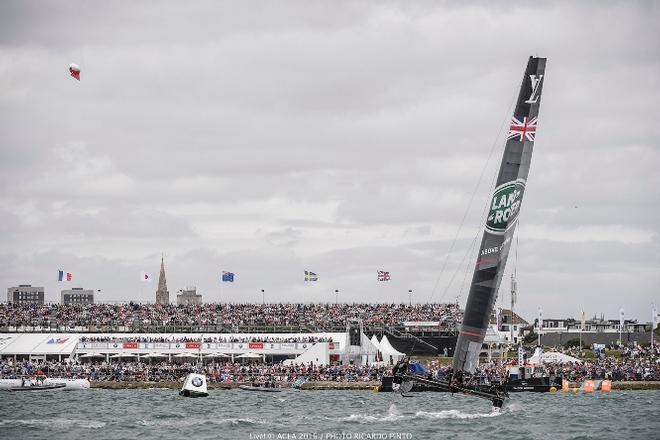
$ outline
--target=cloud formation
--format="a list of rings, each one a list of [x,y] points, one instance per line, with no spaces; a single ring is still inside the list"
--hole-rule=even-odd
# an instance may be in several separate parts
[[[260,301],[262,287],[269,301],[333,301],[336,288],[342,301],[407,301],[410,288],[415,301],[465,299],[476,251],[470,247],[483,226],[483,211],[504,146],[503,126],[508,119],[528,55],[549,57],[536,146],[521,219],[517,266],[521,314],[531,317],[541,305],[545,316],[577,316],[580,309],[616,317],[620,308],[646,322],[660,282],[660,162],[658,102],[660,98],[660,14],[656,3],[555,2],[548,4],[401,2],[263,2],[258,5],[214,2],[139,4],[118,1],[70,4],[7,0],[0,5],[0,238],[0,279],[6,288],[22,282],[45,286],[47,300],[57,300],[61,286],[53,281],[60,266],[75,272],[77,285],[101,290],[104,300],[153,299],[155,287],[137,283],[140,270],[156,273],[164,251],[171,293],[195,284],[207,300]],[[74,62],[82,66],[81,82],[68,78],[67,65]],[[222,269],[237,273],[236,284],[219,286]],[[302,283],[304,269],[320,274],[318,284]],[[377,283],[376,270],[390,270],[392,282]],[[501,293],[508,300],[508,275],[516,262],[511,258]]]

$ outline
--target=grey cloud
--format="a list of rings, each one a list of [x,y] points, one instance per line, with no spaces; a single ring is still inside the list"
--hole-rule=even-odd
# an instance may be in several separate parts
[[[261,285],[279,300],[320,299],[340,285],[343,299],[404,300],[412,287],[418,300],[427,299],[440,276],[439,290],[456,274],[446,297],[458,296],[463,273],[474,263],[469,248],[483,221],[481,217],[501,155],[510,109],[527,55],[549,57],[535,153],[521,217],[521,282],[529,293],[523,308],[533,314],[537,303],[555,303],[559,314],[580,294],[596,302],[598,291],[616,313],[624,289],[631,308],[644,317],[657,279],[657,240],[660,217],[658,127],[660,14],[654,2],[555,2],[542,4],[402,2],[266,2],[248,5],[235,2],[81,3],[6,1],[0,5],[0,213],[5,267],[0,275],[5,284],[31,280],[38,283],[60,263],[80,267],[87,284],[107,285],[109,298],[134,298],[133,273],[142,269],[156,271],[160,252],[165,250],[174,290],[196,283],[211,298],[260,300]],[[219,289],[216,270],[226,264],[238,269],[241,283]],[[471,198],[475,197],[443,274],[438,274]],[[324,274],[316,286],[300,284],[304,267]],[[397,274],[389,285],[374,283],[375,270],[383,268]],[[80,84],[67,76],[66,65],[77,61],[83,70]],[[102,266],[121,274],[115,279]]]

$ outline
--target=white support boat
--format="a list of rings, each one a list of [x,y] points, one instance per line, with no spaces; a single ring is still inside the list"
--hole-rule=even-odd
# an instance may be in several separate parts
[[[85,390],[90,389],[90,384],[89,380],[85,379],[57,378],[45,378],[40,385],[52,387],[54,389],[61,389],[65,391],[80,390]],[[17,378],[19,379],[0,379],[0,390],[9,390],[23,386],[23,379]],[[35,380],[30,379],[30,382],[37,382]]]

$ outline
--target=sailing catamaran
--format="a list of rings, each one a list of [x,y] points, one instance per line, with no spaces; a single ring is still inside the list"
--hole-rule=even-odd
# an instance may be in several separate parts
[[[490,399],[495,407],[501,407],[507,397],[506,384],[490,384],[478,383],[473,374],[477,366],[481,349],[502,278],[520,210],[531,161],[537,126],[540,103],[545,73],[546,58],[529,57],[509,131],[496,185],[490,203],[482,240],[459,334],[454,353],[452,375],[448,380],[430,379],[410,372],[407,365],[396,366],[394,373],[394,382],[399,383],[410,381],[420,384]]]

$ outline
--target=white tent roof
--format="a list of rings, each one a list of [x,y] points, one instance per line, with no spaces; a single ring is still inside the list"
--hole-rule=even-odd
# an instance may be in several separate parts
[[[111,358],[121,358],[134,357],[138,357],[138,354],[130,353],[119,353],[109,356]]]
[[[405,353],[403,353],[395,349],[391,344],[388,339],[386,335],[384,335],[379,344],[380,350],[385,354],[393,356],[405,356]]]
[[[230,357],[230,355],[223,353],[215,352],[217,353],[213,353],[205,354],[204,356],[205,358],[209,358],[226,357]]]
[[[166,354],[154,352],[151,352],[147,354],[142,356],[142,358],[165,358],[169,356]]]
[[[260,358],[263,356],[252,352],[247,352],[236,357],[239,358]]]
[[[382,351],[380,344],[375,334],[373,334],[371,339],[370,342],[379,350],[377,351]]]
[[[183,352],[185,353],[180,353],[173,356],[173,357],[180,358],[195,358],[199,356],[199,354],[192,353],[188,352]]]

